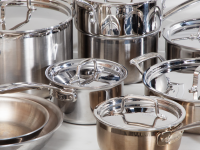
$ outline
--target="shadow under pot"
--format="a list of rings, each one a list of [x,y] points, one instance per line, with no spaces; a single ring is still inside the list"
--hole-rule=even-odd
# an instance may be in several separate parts
[[[16,83],[5,85],[0,86],[0,93],[15,92],[30,89],[42,89],[46,88],[50,89],[50,100],[58,106],[64,114],[64,121],[71,123],[78,124],[96,124],[96,121],[92,112],[95,107],[100,103],[110,98],[122,96],[123,94],[123,90],[124,82],[123,82],[127,75],[127,70],[121,65],[117,63],[111,61],[100,59],[74,59],[55,64],[50,66],[46,70],[46,76],[52,84],[48,85],[36,83]]]
[[[149,53],[131,60],[130,63],[135,65],[143,75],[143,82],[145,86],[145,95],[155,95],[172,100],[176,101],[184,107],[186,111],[186,116],[183,122],[184,126],[189,124],[200,120],[200,114],[199,116],[200,108],[200,99],[198,91],[200,90],[200,88],[198,85],[199,76],[200,68],[200,59],[196,58],[174,59],[166,61],[159,54],[155,53]],[[144,71],[139,67],[139,63],[147,60],[152,58],[156,58],[157,56],[162,62],[152,66],[145,71]],[[200,127],[194,129],[186,130],[186,132],[200,134]]]
[[[173,101],[162,99],[158,97],[154,97],[131,95],[124,97],[118,97],[110,99],[98,105],[94,110],[94,114],[97,120],[97,138],[99,146],[101,150],[112,150],[110,149],[121,150],[123,149],[130,150],[178,150],[181,141],[183,130],[190,128],[194,128],[200,126],[200,122],[196,122],[186,126],[182,126],[182,121],[184,120],[186,113],[184,108],[179,104]]]

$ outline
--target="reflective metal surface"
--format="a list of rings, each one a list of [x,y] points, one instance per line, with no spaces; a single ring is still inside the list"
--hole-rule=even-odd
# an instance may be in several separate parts
[[[31,5],[38,9],[31,12],[31,17],[29,10],[27,8],[27,1],[14,2],[10,2],[6,7],[5,22],[1,22],[2,27],[0,32],[1,36],[0,41],[0,69],[2,73],[0,75],[0,84],[19,82],[32,82],[49,83],[44,74],[46,68],[50,65],[56,62],[74,58],[73,57],[72,44],[72,26],[71,6],[67,2],[57,1],[37,1],[33,0]],[[49,96],[48,90],[40,92],[32,91],[28,91],[28,93],[34,93],[39,96],[45,97]],[[27,18],[28,16],[30,20],[27,23],[23,23]],[[2,3],[8,3],[4,1],[0,3],[2,7]],[[37,23],[43,21],[45,23]]]
[[[0,136],[0,145],[2,145],[13,144],[23,142],[32,139],[38,135],[40,133],[47,123],[49,119],[49,115],[47,110],[46,109],[46,108],[39,104],[28,100],[23,100],[16,98],[4,98],[0,99],[0,129],[1,127]]]
[[[195,87],[198,83],[199,77],[198,78],[199,71],[198,71],[200,64],[200,59],[196,58],[197,59],[184,58],[186,59],[175,59],[167,61],[164,61],[149,68],[149,69],[144,72],[143,79],[143,83],[145,84],[146,88],[146,94],[156,95],[173,100],[183,105],[186,110],[187,115],[186,116],[185,120],[183,121],[184,125],[185,125],[198,121],[200,121],[199,112],[200,112],[199,108],[200,104],[199,97],[199,93],[195,91]],[[197,129],[193,129],[186,131],[192,133],[200,134],[200,128],[195,128]],[[197,86],[197,91],[199,91],[199,86]]]
[[[199,46],[199,39],[200,29],[199,31],[200,24],[200,20],[199,18],[195,18],[195,19],[186,20],[176,23],[175,23],[164,28],[163,33],[163,37],[165,38],[166,42],[166,51],[165,49],[166,55],[166,59],[171,60],[169,59],[186,58],[193,58],[200,57]]]
[[[27,150],[40,150],[46,143],[51,137],[56,130],[61,126],[63,120],[61,110],[60,112],[59,108],[49,101],[39,97],[27,94],[19,93],[16,93],[12,94],[6,94],[0,95],[0,100],[7,98],[8,99],[18,98],[22,100],[30,100],[36,102],[40,104],[47,109],[50,117],[49,116],[49,120],[47,124],[43,129],[41,133],[35,138],[31,140],[24,142],[13,144],[4,145],[0,145],[0,149],[3,150],[22,150],[20,149]]]
[[[150,52],[157,52],[158,41],[158,37],[159,33],[155,33],[151,35],[143,37],[137,38],[132,37],[128,38],[113,38],[97,36],[92,36],[78,31],[78,57],[81,58],[97,58],[111,60],[116,62],[125,66],[128,71],[128,76],[125,80],[125,84],[135,83],[141,81],[142,77],[140,73],[138,72],[137,68],[131,65],[130,65],[129,61],[133,58],[137,57]],[[141,67],[145,70],[152,65],[156,63],[156,59],[152,60],[150,60],[141,64]]]

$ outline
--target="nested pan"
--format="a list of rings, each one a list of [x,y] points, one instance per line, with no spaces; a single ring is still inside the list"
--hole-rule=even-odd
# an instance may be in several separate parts
[[[157,95],[161,97],[173,100],[181,104],[185,108],[186,112],[186,119],[182,122],[186,125],[200,120],[200,114],[199,116],[200,108],[200,101],[199,92],[200,88],[198,84],[200,68],[200,59],[198,58],[173,59],[165,62],[163,57],[156,53],[150,53],[131,60],[130,62],[136,66],[143,75],[143,82],[146,88],[146,94]],[[152,66],[144,72],[140,67],[139,63],[149,59],[156,57],[161,58],[162,62]],[[200,134],[200,128],[196,128],[186,131],[192,133]]]
[[[17,143],[4,145],[0,145],[0,150],[40,150],[46,143],[51,137],[56,130],[60,127],[63,121],[63,117],[62,113],[58,107],[51,102],[45,99],[35,96],[29,94],[19,93],[12,93],[8,94],[1,94],[0,97],[0,101],[6,99],[17,99],[27,101],[32,101],[40,104],[41,105],[46,108],[49,114],[49,120],[48,122],[38,136],[30,140]]]
[[[129,95],[125,97],[117,97],[106,101],[100,104],[95,108],[94,113],[97,120],[97,137],[99,145],[101,150],[160,150],[178,150],[181,140],[183,130],[192,128],[200,126],[200,122],[196,122],[182,127],[182,121],[184,120],[186,113],[183,107],[179,104],[173,101],[167,100],[157,97],[152,97],[132,95]]]
[[[49,119],[49,114],[45,107],[44,107],[38,103],[28,100],[18,99],[14,98],[10,98],[4,97],[6,98],[0,99],[0,145],[13,144],[23,142],[32,139],[38,135],[40,133],[47,123]]]
[[[64,121],[77,124],[96,124],[96,121],[93,115],[92,110],[101,102],[113,97],[118,97],[123,95],[124,80],[127,76],[127,72],[126,68],[119,64],[108,60],[98,59],[74,59],[55,64],[48,67],[46,71],[46,75],[49,80],[51,85],[48,85],[36,83],[16,83],[4,85],[0,85],[0,93],[14,92],[26,90],[31,89],[43,89],[47,88],[51,89],[51,101],[55,103],[61,109],[64,114]]]

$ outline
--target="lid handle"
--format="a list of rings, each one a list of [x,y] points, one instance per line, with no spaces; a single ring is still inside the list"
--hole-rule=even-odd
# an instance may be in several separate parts
[[[80,62],[78,66],[77,65],[76,73],[71,79],[69,82],[70,84],[77,83],[78,81],[79,86],[84,86],[84,85],[89,83],[93,81],[98,79],[99,75],[99,71],[97,67],[97,63],[95,59],[91,58],[87,58],[89,59],[86,59]],[[92,78],[88,79],[87,79],[81,83],[80,82],[80,73],[82,66],[87,65],[85,64],[89,63],[92,62],[94,63],[94,74]]]
[[[132,125],[140,126],[145,127],[154,127],[155,124],[158,119],[162,119],[165,120],[167,119],[164,115],[159,113],[159,109],[157,100],[154,98],[147,97],[141,96],[143,97],[137,96],[127,95],[129,96],[124,97],[122,100],[121,104],[121,108],[119,112],[116,113],[118,114],[122,114],[122,118],[125,124]],[[125,101],[128,99],[132,99],[135,98],[133,99],[138,98],[140,100],[145,100],[149,101],[154,102],[155,111],[156,117],[154,121],[153,125],[149,125],[135,122],[128,122],[126,119],[124,113],[123,115],[123,111],[125,108]]]
[[[198,77],[200,73],[200,66],[198,66],[195,70],[193,76],[193,84],[191,88],[190,90],[189,88],[189,93],[193,93],[194,100],[198,100]]]
[[[143,55],[130,60],[130,64],[135,65],[140,72],[141,74],[145,74],[144,73],[143,69],[139,66],[139,63],[143,63],[142,62],[147,60],[150,59],[155,58],[159,58],[161,62],[162,61],[165,61],[165,57],[164,59],[160,54],[156,53],[147,53],[149,54],[145,54]]]

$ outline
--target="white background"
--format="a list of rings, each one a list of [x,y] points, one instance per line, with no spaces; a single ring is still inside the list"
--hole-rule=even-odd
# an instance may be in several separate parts
[[[65,123],[62,124],[62,125],[48,142],[42,150],[100,150],[96,139],[96,126],[94,125],[86,126],[88,125],[82,126],[84,125],[76,125]],[[163,27],[171,23],[181,21],[185,19],[197,18],[200,17],[200,3],[189,7],[182,11],[181,11],[174,15],[170,17],[163,23]],[[199,150],[200,148],[200,135],[190,134],[186,134],[184,133],[181,144],[179,150]],[[143,95],[143,90],[144,88],[142,83],[138,84],[136,84],[125,86],[125,94],[138,94]],[[168,7],[164,10],[166,11],[179,4],[185,1],[186,0],[166,0],[166,7]],[[162,36],[159,40],[159,52],[163,55],[164,55],[165,47],[165,42]],[[74,55],[77,56],[77,32],[75,26],[74,29]]]

